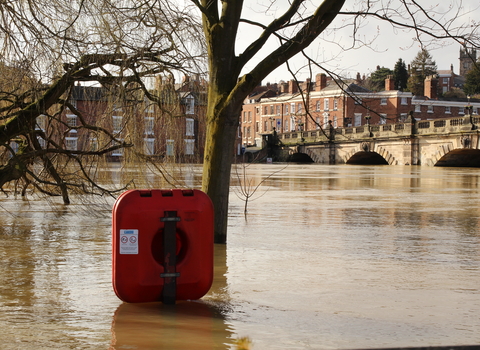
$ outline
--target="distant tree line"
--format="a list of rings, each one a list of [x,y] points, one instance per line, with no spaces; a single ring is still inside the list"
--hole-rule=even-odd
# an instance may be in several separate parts
[[[385,67],[379,67],[365,80],[365,86],[374,91],[381,91],[385,90],[385,80],[388,76],[392,76],[394,80],[394,88],[401,91],[410,92],[415,95],[424,95],[424,82],[427,76],[437,76],[437,65],[430,53],[425,49],[421,49],[407,67],[405,61],[399,58],[395,65],[393,70]],[[472,96],[480,94],[480,62],[476,62],[472,69],[466,75],[463,90],[455,89],[445,93],[445,97],[461,97]]]

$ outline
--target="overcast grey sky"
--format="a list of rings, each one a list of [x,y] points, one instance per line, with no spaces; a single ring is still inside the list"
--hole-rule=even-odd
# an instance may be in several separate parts
[[[357,72],[368,75],[376,69],[377,65],[392,69],[399,58],[403,59],[408,65],[422,47],[416,39],[415,31],[404,31],[393,29],[391,25],[378,20],[370,19],[363,20],[357,38],[370,44],[363,46],[358,42],[352,50],[352,27],[345,27],[346,16],[339,16],[332,24],[337,27],[344,27],[335,31],[327,32],[306,50],[307,54],[316,60],[328,69],[343,76],[355,77]],[[448,21],[449,28],[456,31],[460,27],[472,28],[480,19],[480,3],[476,0],[417,0],[424,8],[428,9],[428,14],[440,21]],[[428,36],[423,35],[424,43],[436,62],[439,70],[450,69],[451,63],[458,74],[460,44],[450,40],[436,40],[432,42],[427,42]],[[267,23],[281,12],[281,1],[276,1],[278,7],[270,6],[267,13],[259,6],[254,9],[246,7],[243,14],[250,19]],[[291,79],[291,75],[285,66],[278,69],[267,77],[263,83],[268,82],[272,83]],[[298,56],[291,60],[291,68],[295,71],[300,70],[298,77],[302,81],[309,76],[308,69],[299,70],[306,63],[302,57]],[[239,48],[245,45],[257,35],[256,31],[250,27],[242,27],[239,37]],[[380,8],[401,6],[400,1],[396,0],[370,0],[370,3]],[[367,0],[347,0],[343,10],[354,10],[367,3]],[[266,49],[265,53],[275,48],[277,43],[271,41]],[[313,75],[320,72],[321,68],[313,67]],[[426,15],[418,14],[416,18],[421,21]],[[253,63],[247,69],[253,67]]]

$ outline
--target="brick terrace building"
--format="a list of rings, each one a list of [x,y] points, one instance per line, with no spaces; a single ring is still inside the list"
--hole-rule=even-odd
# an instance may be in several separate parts
[[[371,124],[378,124],[395,123],[404,121],[411,110],[414,114],[415,119],[422,120],[446,117],[465,116],[467,101],[450,101],[437,99],[438,83],[438,78],[428,77],[425,82],[425,96],[415,97],[409,92],[402,92],[394,89],[394,83],[392,75],[386,78],[385,85],[385,91],[373,92],[354,83],[336,82],[332,80],[328,80],[325,74],[317,74],[314,84],[308,81],[297,84],[293,81],[280,84],[280,88],[276,91],[256,93],[245,100],[240,123],[243,132],[242,143],[246,146],[261,146],[262,134],[272,133],[274,129],[279,133],[293,131],[310,131],[324,129],[331,122],[334,128],[365,125],[367,121]],[[477,115],[480,104],[476,101],[473,105],[473,113]]]
[[[106,135],[83,127],[84,123],[104,128],[120,140],[127,140],[135,145],[136,151],[152,157],[165,158],[182,162],[200,162],[203,158],[205,138],[206,83],[196,78],[191,80],[187,77],[179,84],[174,84],[170,81],[157,80],[157,86],[153,94],[159,101],[151,101],[145,97],[114,101],[115,94],[102,87],[75,86],[73,90],[69,101],[75,110],[66,109],[63,114],[64,130],[59,131],[60,141],[67,150],[90,150],[94,151],[104,147],[106,142],[111,142]],[[120,148],[109,155],[113,160],[120,160],[126,157],[125,149]],[[46,120],[38,120],[39,127],[45,130],[49,127]]]

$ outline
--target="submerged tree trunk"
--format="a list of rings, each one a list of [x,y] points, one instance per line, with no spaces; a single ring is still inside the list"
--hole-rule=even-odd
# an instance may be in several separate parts
[[[234,146],[238,125],[238,116],[240,112],[232,108],[209,118],[207,126],[207,133],[203,171],[203,190],[214,200],[215,220],[214,228],[215,230],[215,243],[226,243],[226,237],[228,210],[230,177],[232,161],[234,154]]]
[[[325,29],[338,14],[345,0],[323,0],[311,16],[301,20],[303,27],[288,40],[284,40],[279,47],[268,55],[248,73],[240,77],[242,69],[260,50],[272,35],[289,24],[298,12],[305,0],[294,0],[284,14],[263,28],[264,32],[241,54],[235,55],[235,48],[242,9],[244,5],[243,0],[236,0],[219,2],[206,0],[193,1],[202,10],[203,28],[207,44],[209,76],[206,141],[203,171],[202,188],[211,198],[214,206],[215,222],[215,243],[226,243],[228,212],[228,202],[231,168],[234,155],[234,147],[240,114],[243,101],[267,75],[305,48]]]

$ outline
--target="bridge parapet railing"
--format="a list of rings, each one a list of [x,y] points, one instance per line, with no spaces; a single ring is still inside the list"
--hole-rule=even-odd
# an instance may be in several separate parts
[[[419,120],[414,123],[410,122],[396,123],[397,124],[366,125],[350,127],[330,129],[319,129],[308,131],[299,131],[280,133],[277,135],[283,143],[304,143],[327,142],[332,138],[338,141],[371,139],[372,138],[390,138],[415,135],[444,134],[470,131],[480,126],[480,116],[466,116],[465,117],[434,119],[436,120]]]
[[[472,127],[476,127],[476,126],[480,121],[480,117],[476,116],[464,116],[466,117],[450,118],[439,119],[431,120],[426,120],[418,121],[415,129],[415,134],[419,135],[436,134],[444,134],[465,132],[473,130]]]

